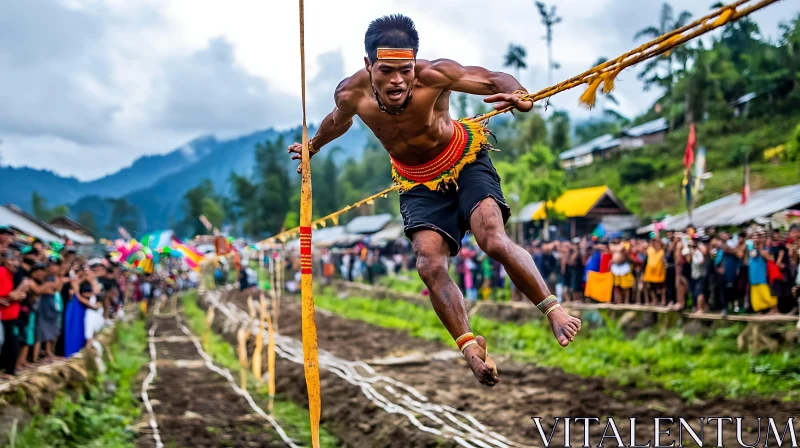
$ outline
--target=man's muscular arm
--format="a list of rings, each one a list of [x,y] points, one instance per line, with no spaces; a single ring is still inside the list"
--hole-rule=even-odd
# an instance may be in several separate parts
[[[444,59],[431,61],[430,65],[421,73],[420,78],[425,82],[444,89],[478,95],[490,95],[483,100],[488,103],[494,103],[495,109],[501,109],[512,106],[524,112],[531,110],[534,104],[529,101],[520,101],[518,96],[513,92],[526,91],[514,77],[506,73],[491,71],[482,67],[472,66],[463,66],[455,61]]]
[[[322,121],[316,134],[309,142],[316,152],[324,146],[344,134],[352,125],[356,109],[356,96],[353,91],[352,87],[348,88],[352,82],[351,78],[347,78],[338,85],[335,94],[335,106],[332,112],[327,115]],[[295,143],[288,147],[289,153],[294,153],[291,158],[294,160],[301,160],[302,143]],[[300,173],[300,165],[296,171]]]

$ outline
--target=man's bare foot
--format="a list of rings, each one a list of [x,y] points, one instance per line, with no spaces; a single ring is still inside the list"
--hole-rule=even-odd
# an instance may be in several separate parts
[[[579,331],[581,327],[581,323],[580,319],[569,315],[566,311],[559,307],[559,309],[554,310],[547,316],[549,320],[552,331],[557,340],[562,347],[566,347],[573,341],[575,336]]]
[[[472,371],[481,384],[491,387],[498,383],[499,379],[496,366],[493,360],[487,355],[486,344],[486,340],[481,336],[477,336],[476,339],[477,344],[471,344],[465,350],[464,355]]]

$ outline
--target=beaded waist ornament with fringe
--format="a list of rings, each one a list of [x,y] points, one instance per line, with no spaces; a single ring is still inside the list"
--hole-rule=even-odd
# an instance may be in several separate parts
[[[424,164],[418,165],[405,165],[392,158],[392,176],[401,193],[422,184],[431,190],[437,190],[444,187],[448,183],[456,181],[461,170],[467,165],[475,161],[479,152],[483,149],[491,149],[487,137],[489,132],[481,122],[470,119],[454,120],[454,133],[447,147],[434,159]]]

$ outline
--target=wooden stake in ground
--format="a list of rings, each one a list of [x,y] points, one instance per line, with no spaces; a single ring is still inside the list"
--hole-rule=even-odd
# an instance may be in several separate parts
[[[203,346],[205,351],[209,351],[211,329],[213,322],[215,314],[215,308],[212,306],[210,306],[207,312],[206,319],[206,323],[203,336]]]
[[[318,361],[318,346],[313,293],[311,244],[312,198],[312,190],[308,132],[306,114],[305,66],[304,38],[304,0],[299,0],[300,40],[301,75],[301,92],[303,117],[302,130],[301,173],[300,235],[301,285],[302,309],[302,337],[304,356],[304,370],[308,393],[311,436],[311,441],[314,448],[319,448],[319,425],[321,409],[320,375]]]
[[[246,343],[247,337],[244,329],[240,328],[237,333],[237,343],[238,341],[237,349],[240,365],[240,386],[243,390],[247,390],[247,379],[248,363],[247,356]]]
[[[259,296],[259,309],[260,311],[258,319],[258,331],[255,340],[255,346],[252,358],[252,372],[256,379],[259,389],[262,384],[262,361],[263,343],[264,321],[264,316],[266,313],[266,302],[263,293]]]
[[[272,287],[271,301],[272,303],[272,324],[276,331],[278,331],[278,318],[280,311],[280,302],[282,287],[282,261],[280,252],[276,251],[274,258],[274,272],[270,272],[271,276],[270,282]]]
[[[276,374],[275,363],[275,343],[274,339],[275,331],[270,315],[264,306],[264,317],[266,322],[268,334],[267,355],[268,383],[268,393],[269,397],[268,406],[268,411],[272,414],[275,394],[275,378]],[[262,303],[266,304],[265,299]]]

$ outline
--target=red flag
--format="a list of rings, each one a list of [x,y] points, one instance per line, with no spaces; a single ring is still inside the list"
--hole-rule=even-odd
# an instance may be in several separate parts
[[[690,126],[690,130],[683,160],[683,164],[686,169],[690,168],[694,161],[694,148],[696,144],[696,130],[693,122]]]

